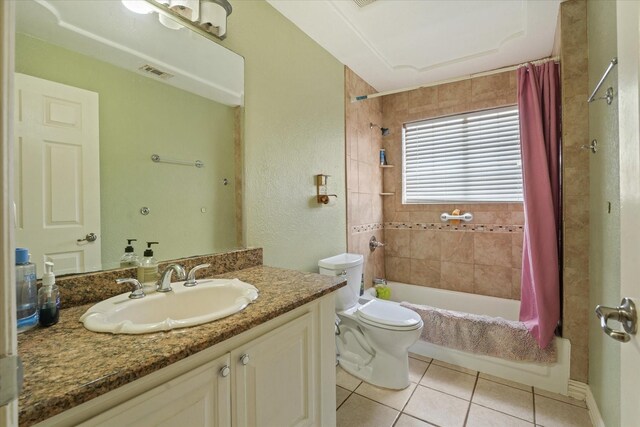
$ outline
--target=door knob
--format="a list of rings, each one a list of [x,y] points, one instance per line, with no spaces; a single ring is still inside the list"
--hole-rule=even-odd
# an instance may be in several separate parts
[[[637,313],[635,303],[629,298],[622,298],[621,305],[614,308],[598,305],[595,310],[596,314],[600,320],[600,325],[605,334],[618,341],[627,343],[631,339],[631,335],[635,335],[637,331]],[[608,324],[609,319],[622,323],[624,331],[614,330],[609,327]]]
[[[85,241],[89,242],[93,242],[97,240],[97,235],[94,233],[89,233],[82,239],[77,239],[77,242],[81,242]]]
[[[242,365],[246,365],[248,364],[250,359],[248,354],[244,353],[246,354],[241,355],[239,359]]]

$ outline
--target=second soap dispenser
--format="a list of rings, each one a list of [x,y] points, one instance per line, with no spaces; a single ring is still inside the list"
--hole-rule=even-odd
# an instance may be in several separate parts
[[[45,272],[42,278],[42,286],[38,292],[38,302],[39,322],[41,326],[51,326],[57,323],[59,319],[60,301],[58,286],[55,285],[55,276],[53,272],[54,263],[50,262],[45,262]]]
[[[138,241],[135,239],[127,239],[128,244],[125,248],[124,253],[120,259],[120,268],[133,267],[137,267],[141,264],[138,255],[134,251],[134,249],[130,242]]]
[[[138,267],[137,272],[137,278],[140,283],[152,283],[155,285],[159,277],[158,268],[158,261],[154,256],[153,251],[150,246],[159,242],[147,242],[147,248],[144,252],[144,256]]]

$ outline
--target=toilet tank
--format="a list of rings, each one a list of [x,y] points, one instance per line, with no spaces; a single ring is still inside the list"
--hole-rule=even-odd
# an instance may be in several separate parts
[[[328,258],[322,259],[318,263],[320,274],[335,276],[346,275],[347,282],[347,286],[340,288],[336,293],[336,310],[341,311],[354,306],[358,300],[362,278],[363,264],[363,255],[359,254],[345,253]]]

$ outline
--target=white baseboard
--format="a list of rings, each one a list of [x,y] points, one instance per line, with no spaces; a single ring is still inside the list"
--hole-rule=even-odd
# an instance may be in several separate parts
[[[585,401],[589,412],[589,414],[593,427],[605,427],[605,425],[596,402],[590,388],[587,384],[569,379],[568,395],[576,399]]]

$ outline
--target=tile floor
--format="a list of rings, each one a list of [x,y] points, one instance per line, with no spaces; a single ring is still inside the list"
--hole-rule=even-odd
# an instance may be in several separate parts
[[[410,387],[400,391],[382,389],[363,382],[337,367],[337,427],[426,427],[432,426],[449,427],[592,427],[585,402],[548,392],[435,360],[416,356],[410,358]]]

